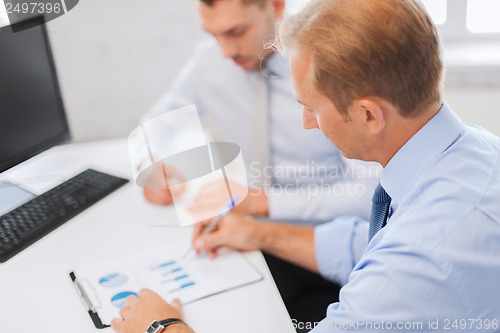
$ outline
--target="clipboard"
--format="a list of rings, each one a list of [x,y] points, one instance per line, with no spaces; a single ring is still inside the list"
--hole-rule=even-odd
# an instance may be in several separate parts
[[[169,252],[160,250],[127,258],[80,267],[69,273],[74,286],[96,328],[100,329],[109,327],[112,318],[119,317],[119,311],[126,301],[126,297],[137,294],[141,288],[148,288],[156,292],[169,302],[178,297],[182,304],[186,304],[262,280],[263,276],[247,259],[242,253],[226,249],[220,249],[216,259],[210,259],[206,256],[200,256],[193,255],[187,258],[162,255]]]
[[[89,299],[85,290],[81,285],[76,276],[74,272],[70,272],[69,275],[79,295],[84,303],[84,305],[87,309],[92,321],[97,329],[101,329],[109,327],[111,325],[103,324],[101,320],[98,314],[95,307],[92,303],[90,299]]]

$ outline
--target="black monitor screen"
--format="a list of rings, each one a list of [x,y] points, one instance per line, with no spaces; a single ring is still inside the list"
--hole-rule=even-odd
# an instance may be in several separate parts
[[[0,28],[0,173],[46,149],[69,138],[69,131],[57,80],[56,73],[44,24],[33,24],[37,20],[43,23],[43,18],[37,17],[18,24],[32,25],[30,29],[14,32],[11,27]]]

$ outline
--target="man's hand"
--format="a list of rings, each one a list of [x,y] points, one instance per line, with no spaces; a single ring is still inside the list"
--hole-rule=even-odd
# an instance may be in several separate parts
[[[139,297],[129,296],[126,301],[125,305],[121,308],[120,313],[121,318],[114,318],[111,323],[112,328],[119,333],[143,333],[154,320],[161,320],[169,318],[177,318],[182,319],[182,314],[180,302],[176,299],[170,304],[164,301],[159,295],[152,291],[147,289],[142,289],[139,293]],[[193,331],[187,326],[180,324],[174,324],[169,332],[181,332],[192,333]]]
[[[173,188],[169,186],[184,182],[182,175],[178,171],[163,164],[159,164],[151,168],[153,168],[148,175],[144,185],[144,196],[149,201],[161,205],[168,205],[173,203],[173,197],[180,194],[185,190],[185,186],[178,185]]]
[[[316,256],[314,242],[314,227],[275,222],[253,220],[249,217],[243,216],[232,212],[221,219],[213,231],[203,236],[203,230],[210,224],[210,220],[198,223],[195,227],[192,241],[197,254],[204,251],[212,258],[216,257],[218,248],[224,246],[237,250],[243,251],[262,250],[315,272],[319,272]]]
[[[152,189],[144,188],[144,195],[147,200],[153,203],[161,205],[167,205],[172,204],[173,200],[170,190],[164,190]]]
[[[236,250],[247,251],[258,250],[261,246],[261,240],[264,235],[260,232],[264,223],[255,221],[250,218],[234,213],[230,213],[221,219],[216,227],[211,233],[202,236],[203,231],[209,224],[211,220],[198,223],[195,227],[192,240],[197,254],[203,251],[207,252],[211,258],[215,258],[217,249],[222,246],[226,246]]]
[[[237,203],[232,212],[241,214],[242,215],[268,215],[269,207],[267,196],[263,190],[252,188],[247,188],[241,185],[234,183],[230,183],[230,186],[233,198],[238,197],[240,198]],[[188,208],[189,212],[196,216],[198,212],[214,211],[218,212],[222,209],[221,202],[227,202],[228,191],[226,182],[221,180],[208,184],[201,189],[194,200],[192,206]],[[248,194],[245,196],[248,189]]]

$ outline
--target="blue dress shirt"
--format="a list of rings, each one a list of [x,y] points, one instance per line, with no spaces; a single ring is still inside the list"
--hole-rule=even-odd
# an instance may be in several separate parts
[[[270,161],[273,167],[271,171],[276,185],[269,193],[270,218],[274,220],[289,221],[328,221],[339,215],[354,215],[368,218],[371,206],[371,195],[378,181],[380,170],[378,165],[345,159],[319,131],[305,131],[302,127],[302,108],[293,95],[290,73],[287,60],[279,55],[272,55],[265,67],[271,73],[268,80],[269,90],[269,119]],[[254,111],[256,96],[257,73],[243,70],[230,59],[225,59],[220,49],[214,40],[210,40],[200,45],[173,85],[172,89],[161,98],[146,116],[147,118],[194,103],[205,127],[211,131],[212,137],[216,141],[222,140],[236,143],[240,146],[250,179],[255,170],[251,165],[253,148],[252,115]],[[367,245],[365,240],[361,250]]]
[[[383,171],[381,183],[392,199],[391,214],[386,226],[374,236],[358,263],[354,267],[340,293],[340,301],[329,306],[326,317],[312,332],[348,332],[399,331],[414,332],[500,332],[500,185],[499,138],[478,127],[463,124],[446,103],[440,111],[397,152]],[[348,242],[337,237],[340,226],[353,232],[353,240],[359,226],[367,227],[357,219],[345,219],[324,232],[330,231],[330,249],[325,241],[329,236],[316,232],[323,244],[316,244],[320,259],[335,258],[335,242],[346,243],[349,248]],[[323,270],[343,266],[331,259],[320,264]]]

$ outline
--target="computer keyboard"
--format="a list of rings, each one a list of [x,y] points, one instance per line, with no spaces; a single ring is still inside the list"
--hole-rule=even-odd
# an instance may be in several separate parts
[[[64,182],[60,185],[27,202],[15,209],[0,217],[0,262],[6,261],[53,230],[123,185],[128,182],[128,180],[90,169],[87,170]]]

